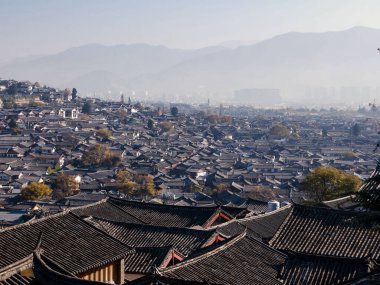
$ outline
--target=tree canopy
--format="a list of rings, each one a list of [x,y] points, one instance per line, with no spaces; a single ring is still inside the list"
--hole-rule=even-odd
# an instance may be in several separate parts
[[[173,126],[171,122],[169,121],[165,121],[160,124],[161,129],[165,132],[167,132],[171,130]]]
[[[230,116],[220,116],[216,114],[212,114],[205,117],[205,118],[208,122],[212,124],[225,123],[231,123],[232,121],[232,117]],[[203,115],[201,114],[200,114],[201,116]]]
[[[111,151],[105,146],[98,144],[96,144],[88,149],[83,155],[82,160],[83,164],[91,166],[95,166],[97,167],[101,166],[106,167],[117,166],[120,162],[120,157]]]
[[[17,128],[18,126],[17,122],[12,118],[9,122],[8,125],[10,129]]]
[[[71,93],[72,99],[73,100],[75,100],[77,97],[77,89],[75,88],[73,88]]]
[[[139,183],[139,188],[141,195],[147,195],[151,196],[155,195],[156,191],[155,192],[155,187],[153,179],[151,176],[139,176],[136,178],[138,185]]]
[[[150,118],[149,117],[147,124],[148,129],[152,130],[154,127],[154,121]]]
[[[76,192],[77,192],[79,188],[79,184],[75,179],[75,177],[67,175],[66,175],[62,172],[57,175],[57,176],[54,181],[53,185],[52,185],[54,190],[53,193],[55,197],[57,199],[72,195]]]
[[[21,190],[21,197],[25,200],[33,201],[36,200],[50,200],[52,192],[52,189],[48,186],[44,184],[33,182],[28,185]]]
[[[17,135],[21,133],[21,131],[19,127],[18,126],[17,122],[13,119],[12,118],[8,124],[8,128],[9,126],[12,135]]]
[[[8,98],[4,97],[3,100],[3,108],[6,109],[11,109],[17,107],[17,104],[16,104],[14,96],[9,96]]]
[[[64,91],[64,94],[65,98],[69,99],[69,97],[71,94],[71,93],[70,89],[66,88]]]
[[[7,91],[7,92],[9,95],[13,95],[17,94],[17,84],[14,83],[10,85]]]
[[[171,114],[171,115],[176,116],[178,115],[178,107],[174,106],[173,107],[172,106],[170,110]]]
[[[300,190],[308,194],[311,199],[317,202],[325,201],[337,198],[343,195],[358,191],[360,187],[362,182],[358,177],[354,175],[348,174],[342,171],[332,167],[319,167],[309,174],[307,176],[305,180],[301,182]]]
[[[139,175],[133,174],[126,170],[120,170],[116,175],[116,179],[120,186],[119,189],[120,192],[133,196],[145,196],[147,195],[152,196],[156,194],[156,191],[154,183],[153,178],[150,176]]]
[[[355,137],[360,135],[361,129],[359,124],[356,123],[352,126],[351,131],[352,135],[355,136]]]
[[[275,199],[275,194],[271,188],[261,185],[257,185],[249,188],[249,192],[247,194],[248,197],[255,200],[264,201],[269,201]]]
[[[290,134],[290,130],[285,126],[281,124],[276,124],[271,127],[269,133],[274,136],[284,138],[284,137],[288,137]]]
[[[87,100],[84,104],[82,108],[82,112],[86,114],[89,114],[93,112],[93,103],[89,100]]]
[[[111,135],[111,131],[107,129],[103,128],[100,129],[96,131],[96,135],[102,138],[109,138]]]

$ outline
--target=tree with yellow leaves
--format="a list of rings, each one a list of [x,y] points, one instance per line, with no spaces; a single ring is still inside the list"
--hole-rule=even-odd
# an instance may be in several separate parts
[[[308,193],[311,198],[317,202],[320,202],[334,199],[347,194],[358,191],[362,183],[362,182],[357,176],[346,173],[333,167],[319,167],[307,175],[306,179],[302,182],[300,186],[300,190]]]
[[[51,199],[52,189],[48,186],[44,184],[35,182],[33,182],[28,185],[21,190],[21,195],[24,200],[32,201],[37,200],[49,200]]]

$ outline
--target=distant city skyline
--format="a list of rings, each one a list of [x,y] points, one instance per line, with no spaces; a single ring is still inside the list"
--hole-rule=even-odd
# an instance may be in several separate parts
[[[210,46],[232,41],[247,42],[264,40],[276,35],[293,31],[300,32],[322,32],[349,29],[354,26],[365,26],[380,29],[380,2],[373,0],[357,1],[353,0],[305,1],[298,0],[282,1],[275,0],[263,1],[237,0],[232,1],[222,0],[197,0],[189,1],[167,0],[156,1],[140,0],[127,1],[81,0],[52,1],[42,0],[29,1],[23,0],[0,0],[1,15],[0,20],[0,32],[4,39],[0,48],[0,62],[20,57],[33,55],[55,53],[71,47],[92,43],[108,45],[137,43],[139,42],[157,45],[164,45],[171,48],[192,49]]]

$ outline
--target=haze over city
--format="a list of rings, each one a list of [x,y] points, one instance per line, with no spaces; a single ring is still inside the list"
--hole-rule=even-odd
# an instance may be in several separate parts
[[[344,105],[350,107],[367,104],[380,94],[378,86],[380,60],[376,50],[380,37],[380,5],[375,1],[264,1],[172,1],[60,1],[13,1],[1,0],[0,33],[7,35],[0,48],[0,71],[2,78],[39,81],[62,88],[74,86],[84,95],[113,99],[118,99],[120,92],[143,100],[149,99],[188,102],[192,101],[203,102],[209,98],[215,103],[236,101],[234,96],[239,90],[264,89],[278,90],[280,101],[274,102],[277,106],[292,105],[320,105],[322,97],[325,105]],[[258,102],[259,107],[265,104]]]

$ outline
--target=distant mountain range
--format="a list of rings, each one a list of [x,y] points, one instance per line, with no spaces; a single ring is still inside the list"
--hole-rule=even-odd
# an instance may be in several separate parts
[[[293,32],[276,36],[270,39],[237,47],[225,47],[229,44],[194,50],[171,49],[163,46],[155,46],[144,44],[105,46],[98,44],[90,44],[74,48],[52,55],[34,57],[16,60],[0,67],[0,77],[32,80],[63,88],[68,87],[75,87],[82,93],[104,93],[108,91],[119,94],[120,91],[147,91],[154,96],[159,96],[164,93],[182,96],[191,96],[191,94],[211,94],[225,98],[232,95],[234,90],[245,88],[279,88],[289,93],[284,95],[294,99],[292,92],[296,95],[296,90],[305,90],[309,88],[349,86],[380,86],[380,55],[377,50],[380,45],[380,30],[363,27],[355,27],[344,31],[320,33],[299,33]]]

